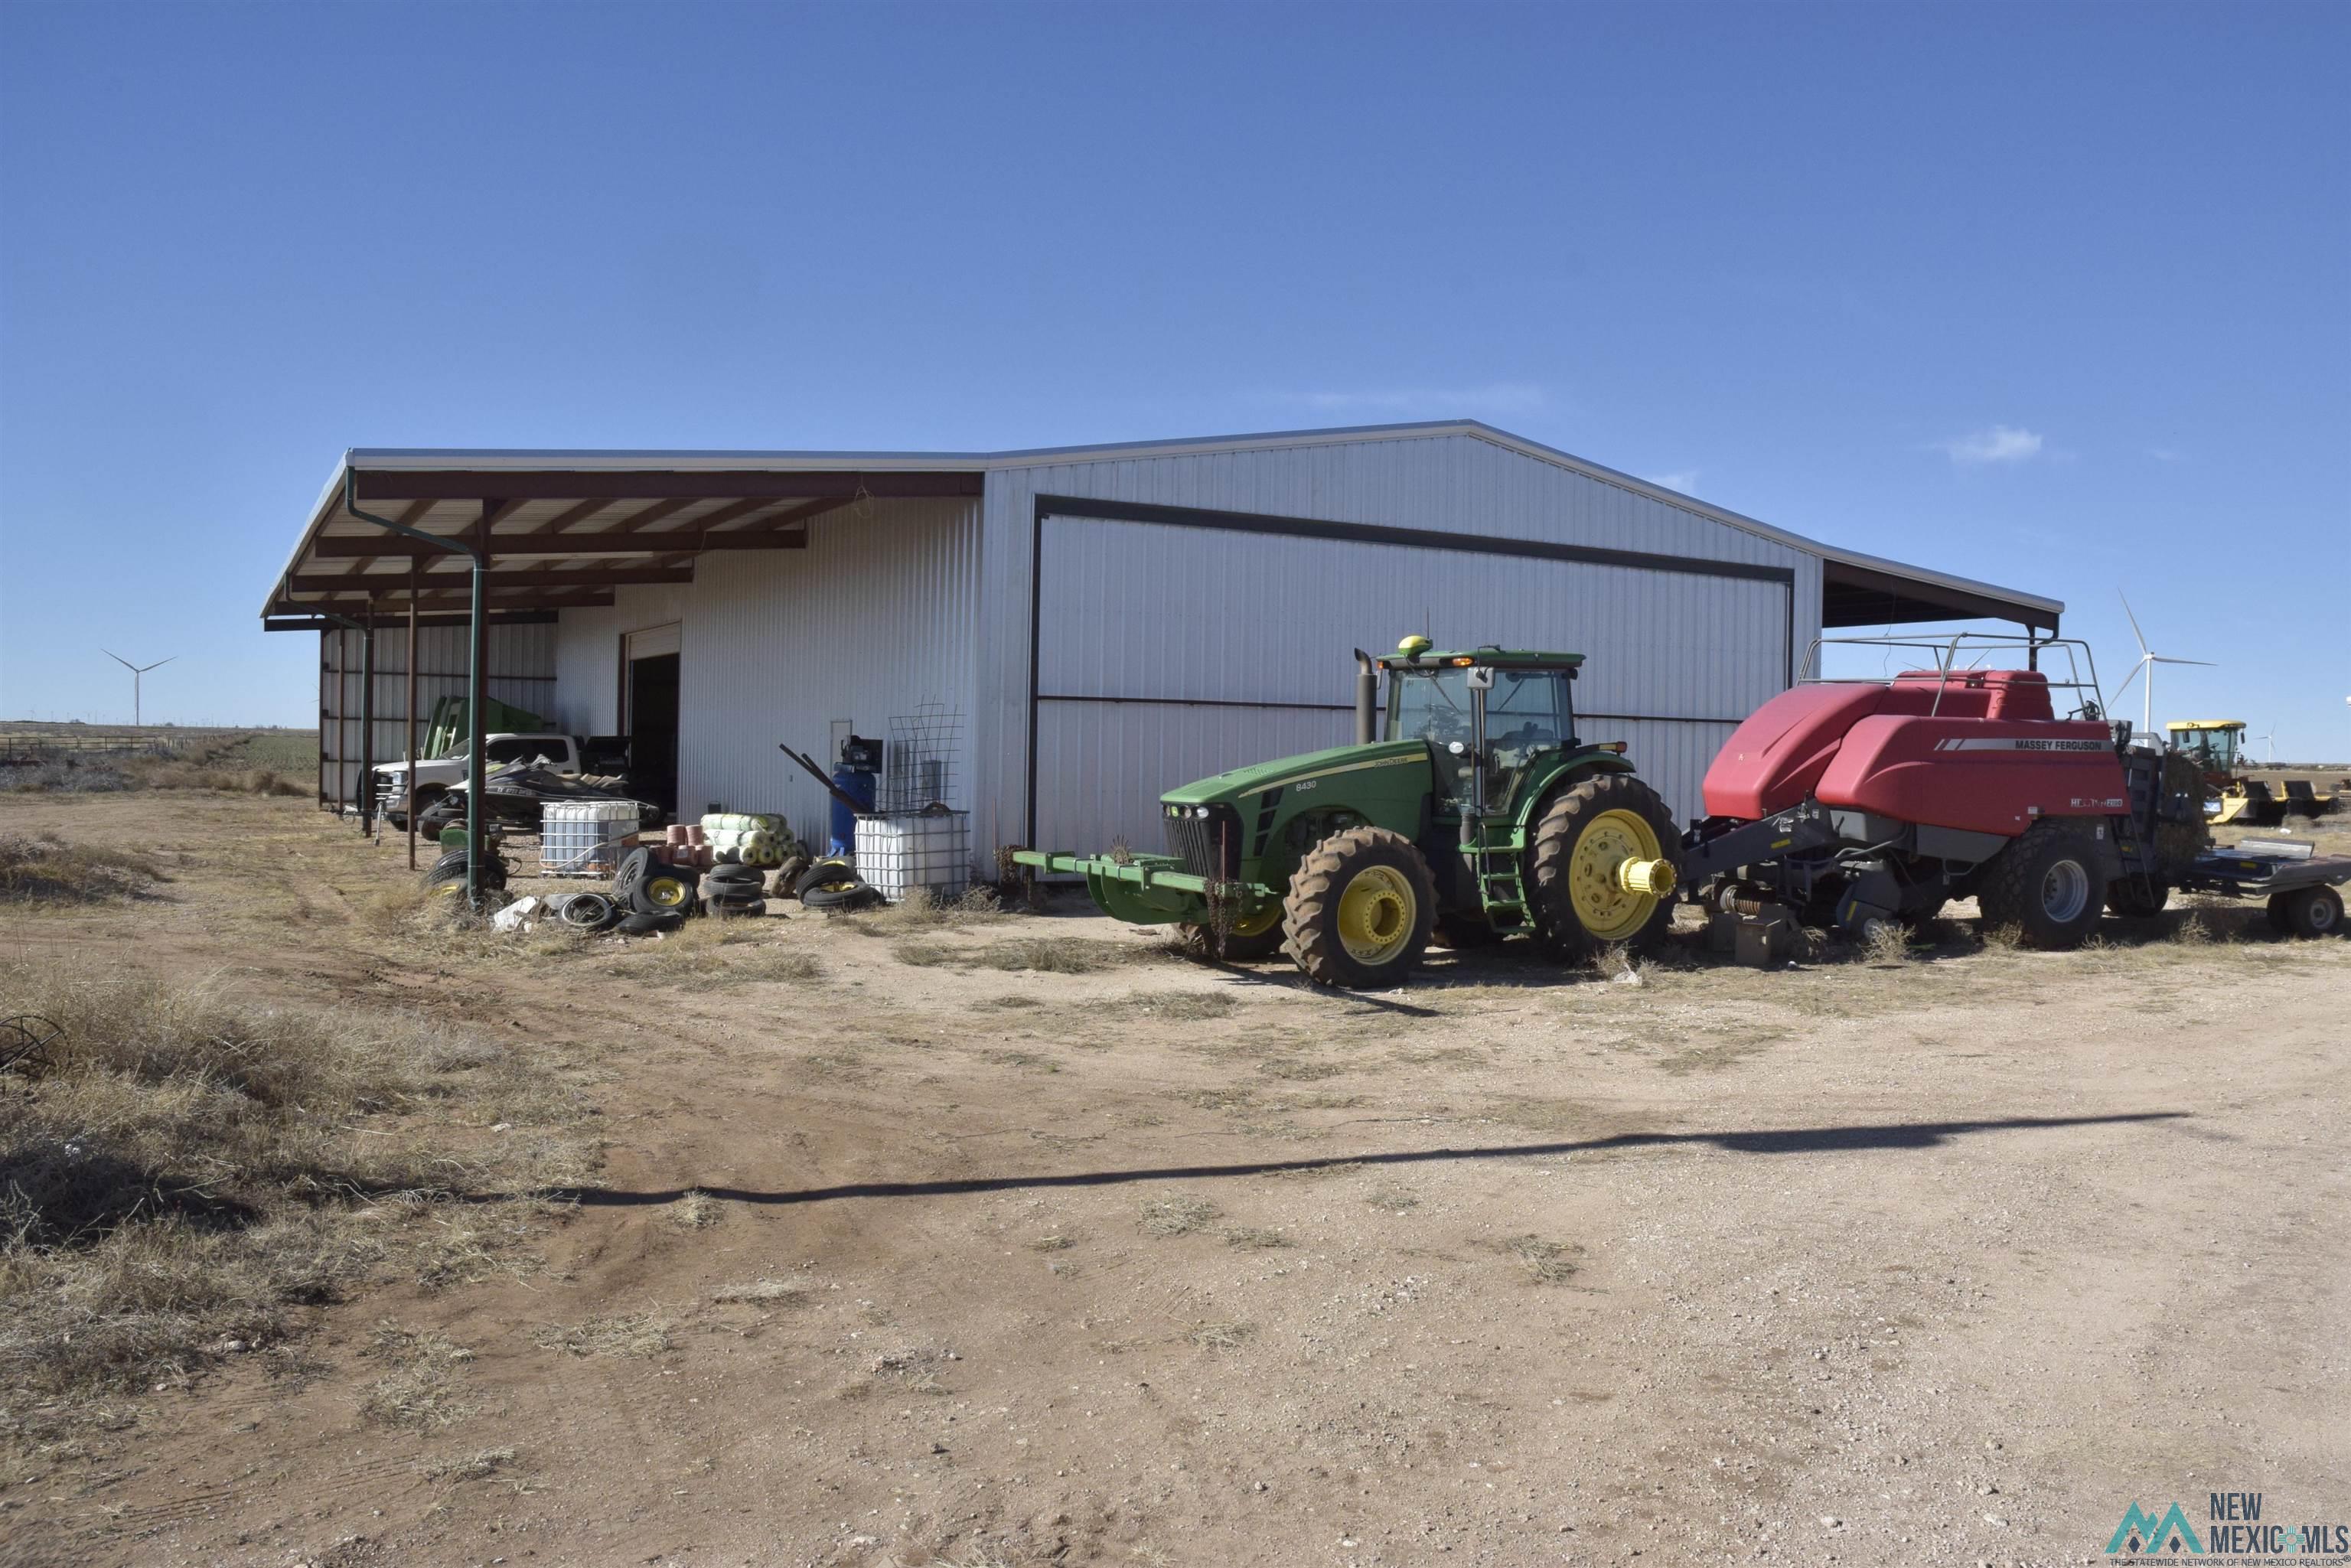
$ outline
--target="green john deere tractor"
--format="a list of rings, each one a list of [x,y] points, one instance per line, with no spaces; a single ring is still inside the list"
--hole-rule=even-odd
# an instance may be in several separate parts
[[[1526,932],[1565,961],[1583,961],[1610,944],[1641,947],[1659,938],[1670,919],[1677,830],[1665,806],[1624,758],[1624,743],[1589,744],[1576,735],[1571,690],[1583,655],[1484,648],[1444,653],[1416,635],[1379,660],[1357,652],[1356,744],[1235,769],[1168,792],[1161,802],[1170,853],[1017,852],[1014,860],[1047,873],[1080,873],[1102,911],[1131,923],[1178,925],[1185,947],[1199,956],[1247,962],[1284,950],[1315,982],[1374,988],[1405,980],[1432,940],[1458,948]],[[1378,722],[1381,674],[1387,677],[1384,726]]]

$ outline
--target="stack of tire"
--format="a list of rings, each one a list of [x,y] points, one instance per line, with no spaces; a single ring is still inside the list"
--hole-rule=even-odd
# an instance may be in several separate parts
[[[674,866],[658,858],[652,848],[641,847],[628,852],[613,881],[611,898],[625,912],[615,928],[628,935],[654,934],[674,930],[701,907],[698,873],[693,869]]]
[[[718,863],[703,875],[701,883],[701,901],[709,914],[723,917],[759,916],[765,913],[764,872],[753,863]]]
[[[829,856],[809,864],[793,883],[793,894],[806,908],[836,912],[850,912],[872,907],[885,903],[884,894],[860,877],[850,860]]]
[[[796,846],[781,817],[774,814],[722,812],[704,815],[699,823],[720,864],[737,864],[767,870],[778,868]]]
[[[444,852],[422,876],[421,881],[427,893],[436,897],[463,899],[466,891],[467,852],[463,846]],[[503,891],[507,885],[507,871],[503,859],[496,853],[487,853],[483,862],[479,881],[482,891],[486,894]]]

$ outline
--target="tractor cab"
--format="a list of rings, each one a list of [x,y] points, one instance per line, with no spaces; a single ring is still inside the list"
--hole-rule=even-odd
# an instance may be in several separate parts
[[[2171,747],[2195,760],[2200,769],[2217,784],[2224,782],[2239,764],[2245,721],[2170,721],[2164,726]]]
[[[1542,757],[1576,747],[1572,686],[1583,656],[1486,647],[1466,652],[1434,652],[1425,637],[1405,638],[1395,653],[1376,662],[1389,678],[1384,739],[1425,741],[1434,754],[1436,789],[1457,811],[1466,803],[1486,812],[1509,812]]]

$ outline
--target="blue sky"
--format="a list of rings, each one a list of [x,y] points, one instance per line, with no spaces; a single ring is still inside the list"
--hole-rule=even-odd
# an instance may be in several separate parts
[[[0,714],[128,718],[129,678],[97,651],[180,661],[148,679],[151,717],[309,723],[315,639],[261,634],[254,613],[337,455],[347,445],[996,447],[1471,415],[1823,539],[2063,597],[2113,685],[2137,653],[2116,596],[2124,588],[2159,651],[2221,660],[2219,670],[2166,670],[2158,716],[2245,716],[2286,755],[2351,758],[2351,8],[2340,5],[953,6],[67,5],[0,6]]]

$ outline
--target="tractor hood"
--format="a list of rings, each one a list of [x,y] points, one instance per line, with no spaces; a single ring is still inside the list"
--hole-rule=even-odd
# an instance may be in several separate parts
[[[1332,776],[1416,764],[1426,766],[1430,756],[1427,743],[1416,739],[1347,746],[1280,758],[1216,775],[1165,792],[1161,799],[1166,804],[1206,805],[1232,802],[1278,788],[1290,787]]]

